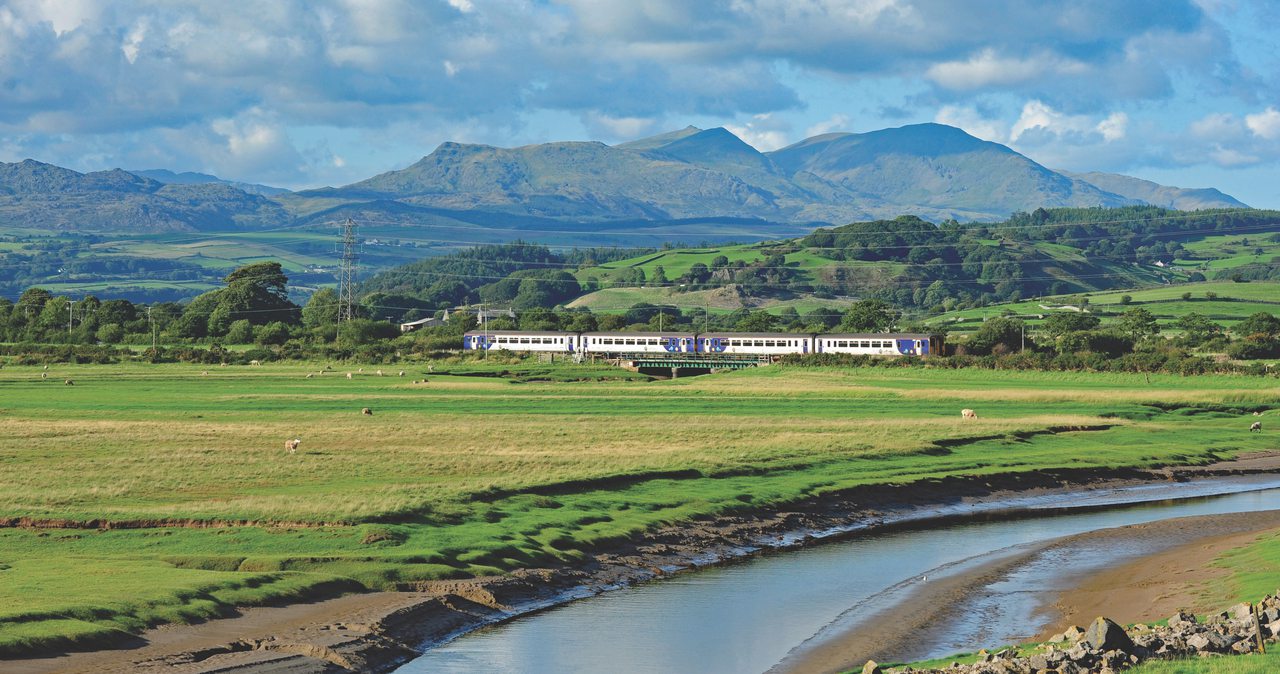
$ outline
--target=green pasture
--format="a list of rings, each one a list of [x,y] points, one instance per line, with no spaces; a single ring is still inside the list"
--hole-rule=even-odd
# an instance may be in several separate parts
[[[1238,267],[1249,264],[1270,263],[1275,257],[1280,256],[1280,239],[1276,239],[1273,232],[1262,232],[1256,234],[1238,235],[1219,235],[1205,237],[1183,244],[1192,257],[1173,261],[1176,267],[1190,270],[1195,269],[1215,272]]]
[[[1089,301],[1087,308],[1098,314],[1105,324],[1125,310],[1139,307],[1149,310],[1166,328],[1187,313],[1197,312],[1229,328],[1236,323],[1257,312],[1280,314],[1280,282],[1255,281],[1246,283],[1224,282],[1219,281],[1169,285],[1150,288],[1056,296],[944,313],[928,320],[928,324],[947,327],[951,331],[962,332],[976,329],[983,319],[1012,313],[1037,328],[1048,315],[1073,311],[1060,306],[1086,296]],[[1126,294],[1132,299],[1128,305],[1120,303]],[[1184,293],[1191,293],[1190,299],[1181,299]]]
[[[639,303],[648,303],[656,305],[675,306],[686,312],[696,312],[705,309],[713,314],[728,313],[741,308],[743,303],[737,294],[720,289],[680,292],[670,288],[658,287],[621,288],[607,288],[581,296],[568,304],[570,308],[585,307],[596,313],[622,313]],[[802,314],[818,309],[828,309],[839,312],[847,310],[851,302],[846,300],[816,298],[809,295],[797,295],[785,298],[754,298],[750,300],[751,308],[762,309],[775,314],[786,308],[793,308]]]
[[[765,243],[717,246],[709,248],[685,248],[662,251],[651,254],[613,262],[580,270],[576,274],[580,280],[593,276],[602,280],[610,278],[619,270],[637,268],[643,270],[647,278],[651,278],[656,268],[660,265],[669,279],[674,279],[688,272],[694,264],[701,263],[709,266],[716,257],[723,255],[731,262],[739,260],[749,263],[766,259],[769,250],[777,246]],[[804,249],[786,254],[786,261],[788,265],[802,272],[802,279],[813,280],[811,273],[821,268],[837,264],[834,260],[816,255],[812,250]]]
[[[426,580],[502,573],[518,567],[573,562],[597,547],[664,524],[755,507],[771,507],[864,485],[927,482],[951,476],[1200,463],[1277,446],[1273,435],[1247,432],[1254,410],[1280,406],[1280,379],[1257,377],[1047,373],[981,370],[766,368],[667,381],[648,381],[603,366],[555,365],[494,358],[407,365],[370,365],[326,363],[221,367],[174,365],[65,366],[0,368],[0,517],[74,527],[0,527],[0,654],[100,643],[158,622],[185,622],[225,613],[231,606],[296,600],[350,590],[409,588]],[[964,406],[978,410],[980,420],[960,419]],[[301,438],[297,453],[284,451],[283,442]]]

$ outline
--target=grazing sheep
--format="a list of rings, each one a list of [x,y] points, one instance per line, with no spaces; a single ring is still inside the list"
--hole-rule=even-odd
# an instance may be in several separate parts
[[[44,371],[46,371],[50,368],[49,367],[48,365],[44,365],[43,368]]]
[[[300,438],[293,438],[295,439],[285,440],[285,449],[291,454],[296,452],[296,450],[300,444]]]
[[[253,360],[249,361],[249,365],[252,366],[261,366],[261,365],[260,361],[255,359],[256,360]]]
[[[380,377],[385,375],[381,369],[379,369],[376,371],[376,375]]]
[[[974,410],[966,408],[961,411],[962,419],[976,419],[979,417]]]
[[[353,373],[349,372],[347,373],[346,374],[346,378],[349,380],[353,379]]]
[[[1250,432],[1261,432],[1262,426],[1260,420],[1252,423],[1250,427]]]
[[[361,415],[372,416],[372,413],[373,414],[371,409],[367,407],[363,407],[361,411]]]
[[[305,377],[307,379],[312,379],[314,376],[314,374],[312,373],[307,373]]]
[[[363,371],[365,370],[361,367],[362,368],[358,368],[358,372],[361,373],[365,372]]]
[[[203,376],[207,376],[209,374],[207,370],[203,371],[202,371],[201,375]]]
[[[405,371],[401,370],[398,372],[398,376],[401,377],[405,376]]]
[[[1262,416],[1263,414],[1262,412],[1258,411],[1254,411],[1253,414],[1253,416]]]
[[[66,379],[64,383],[64,385],[69,386],[73,386],[75,382],[71,379]]]
[[[220,362],[220,367],[227,367],[227,363],[226,362],[222,362],[221,364]]]
[[[42,380],[47,379],[47,375],[48,376],[46,372],[42,372],[41,375]]]

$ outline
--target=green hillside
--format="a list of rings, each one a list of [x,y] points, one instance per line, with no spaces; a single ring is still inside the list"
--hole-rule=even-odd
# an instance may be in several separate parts
[[[1257,312],[1280,313],[1280,282],[1250,282],[1212,281],[1195,283],[1183,283],[1152,288],[1119,290],[1108,292],[1050,296],[1038,299],[948,312],[927,321],[929,325],[940,327],[954,333],[972,332],[986,319],[1004,315],[1017,316],[1033,327],[1039,327],[1048,316],[1054,313],[1073,312],[1081,309],[1099,317],[1105,325],[1125,310],[1140,307],[1150,311],[1165,329],[1170,329],[1176,320],[1192,312],[1196,312],[1228,328]]]

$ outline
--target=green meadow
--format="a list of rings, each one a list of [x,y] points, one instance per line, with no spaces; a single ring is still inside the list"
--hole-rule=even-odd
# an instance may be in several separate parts
[[[1280,282],[1257,281],[1242,283],[1227,281],[1211,281],[1144,288],[1047,297],[1039,299],[950,312],[928,319],[927,323],[958,333],[976,330],[984,319],[1009,314],[1022,318],[1031,326],[1039,326],[1049,314],[1071,310],[1059,308],[1082,298],[1088,298],[1088,308],[1101,318],[1104,325],[1126,310],[1141,307],[1151,312],[1165,329],[1170,329],[1178,319],[1192,312],[1200,313],[1228,328],[1251,315],[1260,312],[1280,314]],[[1126,295],[1129,299],[1128,304],[1121,303]],[[1184,300],[1183,295],[1190,293],[1190,297]]]
[[[0,367],[0,518],[22,526],[0,527],[0,654],[108,642],[147,626],[224,615],[232,606],[291,601],[355,590],[410,588],[433,579],[499,574],[522,566],[573,563],[599,547],[657,526],[750,508],[767,508],[863,485],[922,483],[957,475],[981,476],[1059,469],[1100,469],[1202,463],[1277,446],[1273,436],[1247,432],[1253,410],[1280,406],[1280,379],[1259,377],[1046,373],[984,370],[768,368],[655,382],[610,368],[496,360],[405,365],[340,365],[317,376],[324,363],[222,367],[178,365],[51,366],[46,380],[38,367]],[[979,411],[979,420],[960,419],[964,406]],[[301,438],[297,453],[286,452],[284,440]]]

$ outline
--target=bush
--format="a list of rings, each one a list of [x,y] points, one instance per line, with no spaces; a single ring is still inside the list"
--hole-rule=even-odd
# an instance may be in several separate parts
[[[116,323],[109,323],[101,326],[96,333],[96,337],[98,341],[108,344],[117,344],[123,341],[125,333],[122,327]]]
[[[282,345],[289,339],[290,335],[289,327],[283,322],[276,321],[263,325],[255,330],[254,339],[255,342],[262,345]]]
[[[227,343],[236,344],[249,344],[254,342],[254,334],[252,324],[246,319],[239,319],[231,323],[227,331],[225,339]]]
[[[1227,348],[1227,353],[1230,357],[1241,360],[1251,360],[1280,357],[1280,338],[1260,336],[1256,335],[1233,343]]]

